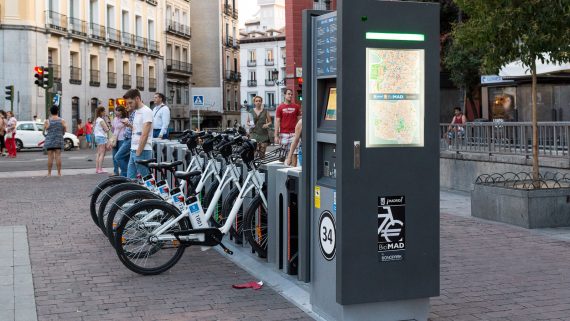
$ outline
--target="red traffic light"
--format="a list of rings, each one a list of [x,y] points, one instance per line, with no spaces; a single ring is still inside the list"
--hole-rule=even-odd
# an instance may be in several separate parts
[[[35,73],[42,75],[43,73],[43,68],[39,66],[35,66],[34,69]]]
[[[297,80],[298,84],[302,85],[303,83],[303,78],[302,77],[298,77]]]

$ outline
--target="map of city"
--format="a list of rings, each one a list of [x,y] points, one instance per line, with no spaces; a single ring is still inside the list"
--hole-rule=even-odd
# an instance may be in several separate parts
[[[374,147],[389,145],[423,146],[423,98],[424,81],[423,66],[424,54],[423,50],[367,49],[367,74],[368,78],[367,91],[367,146]]]

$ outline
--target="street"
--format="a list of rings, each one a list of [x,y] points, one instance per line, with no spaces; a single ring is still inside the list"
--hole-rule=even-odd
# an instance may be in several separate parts
[[[0,157],[0,172],[7,172],[37,170],[46,170],[47,174],[47,155],[44,155],[42,150],[38,149],[26,149],[17,153],[17,157],[13,159],[5,157]],[[69,151],[62,151],[62,169],[86,169],[93,168],[93,173],[95,170],[95,158],[96,152],[95,150],[87,149],[75,150]],[[105,157],[104,168],[113,168],[111,152],[108,151]],[[55,163],[54,161],[53,170],[56,171]]]

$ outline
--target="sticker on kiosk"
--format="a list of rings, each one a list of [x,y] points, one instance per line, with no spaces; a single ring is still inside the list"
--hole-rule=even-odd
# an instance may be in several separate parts
[[[405,196],[380,196],[378,199],[377,220],[378,248],[378,258],[380,262],[402,261],[404,259],[405,249]]]

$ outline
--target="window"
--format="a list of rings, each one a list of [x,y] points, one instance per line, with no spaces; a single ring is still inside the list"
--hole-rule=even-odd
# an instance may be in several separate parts
[[[255,82],[256,78],[256,71],[250,71],[249,74],[249,80],[254,80]]]
[[[273,58],[273,50],[271,49],[267,49],[266,52],[266,59],[267,61],[271,61],[275,60]]]
[[[154,20],[148,20],[148,38],[149,40],[153,40],[155,39]]]
[[[110,5],[107,5],[107,27],[115,29],[115,10],[114,6]]]
[[[129,15],[128,11],[123,10],[122,13],[122,31],[127,33],[130,31],[129,24]]]
[[[275,92],[267,92],[266,95],[266,102],[265,102],[267,106],[271,106],[271,107],[275,106]]]
[[[252,62],[256,61],[256,50],[248,50],[248,61],[252,61]]]
[[[142,37],[142,17],[138,15],[136,15],[135,18],[135,32],[136,36],[141,37]]]
[[[17,130],[30,131],[35,131],[33,124],[29,123],[27,124],[22,124],[18,126],[17,125]]]

